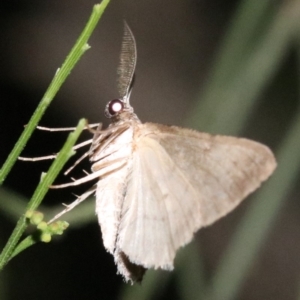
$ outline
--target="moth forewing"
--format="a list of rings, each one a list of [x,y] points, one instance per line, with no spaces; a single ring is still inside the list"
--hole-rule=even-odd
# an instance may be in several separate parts
[[[112,254],[114,254],[117,235],[121,212],[123,198],[124,196],[125,184],[129,166],[125,165],[124,167],[116,172],[114,172],[102,179],[97,183],[96,194],[96,212],[101,229],[103,242],[106,249]]]
[[[277,166],[275,158],[270,149],[264,145],[248,139],[225,136],[215,136],[180,127],[146,123],[144,125],[147,131],[152,131],[152,138],[158,141],[164,148],[197,192],[201,206],[201,212],[203,220],[202,226],[208,225],[229,212],[249,194],[259,187],[273,172]]]
[[[112,138],[110,144],[102,143],[97,151],[96,150],[92,157],[93,161],[98,160],[92,165],[92,170],[95,171],[100,167],[101,170],[101,164],[106,161],[119,160],[122,165],[116,165],[117,169],[112,169],[111,172],[102,177],[97,183],[96,196],[96,211],[101,229],[104,246],[110,253],[114,253],[116,241],[120,219],[122,204],[126,187],[126,179],[131,167],[131,160],[133,148],[133,134],[134,126],[128,119],[128,123],[125,128],[124,126],[112,133],[113,138]]]
[[[197,198],[198,196],[196,192],[160,144],[156,141],[146,136],[140,138],[138,143],[136,144],[132,162],[132,171],[128,179],[126,193],[122,209],[117,246],[118,249],[126,254],[131,262],[146,268],[154,268],[173,269],[173,262],[177,249],[191,240],[195,228],[199,226],[201,219],[199,203]]]

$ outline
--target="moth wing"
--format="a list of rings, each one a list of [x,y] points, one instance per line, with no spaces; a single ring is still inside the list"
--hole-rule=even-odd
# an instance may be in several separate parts
[[[106,250],[112,254],[114,253],[118,227],[119,218],[122,205],[124,185],[128,170],[124,167],[115,172],[113,172],[109,175],[103,178],[97,183],[96,194],[96,212],[101,230],[103,242]]]
[[[128,179],[127,189],[122,209],[118,233],[117,252],[123,252],[132,263],[148,268],[154,268],[173,269],[173,262],[177,249],[191,240],[195,230],[201,227],[202,220],[201,219],[199,197],[196,190],[192,186],[181,171],[160,144],[150,138],[144,137],[138,144],[133,155],[132,170]],[[121,266],[119,272],[124,273]]]
[[[171,127],[157,124],[146,123],[144,130],[151,131],[152,137],[159,142],[183,173],[192,186],[197,190],[201,207],[202,223],[202,227],[211,224],[234,209],[244,198],[258,188],[274,171],[277,165],[275,158],[271,150],[266,146],[262,144],[248,139],[217,135],[212,135],[174,126]]]
[[[245,139],[222,136],[213,136],[192,130],[146,123],[142,129],[145,134],[137,143],[133,158],[133,166],[128,181],[127,190],[122,209],[118,235],[117,248],[119,252],[124,252],[132,263],[148,268],[155,268],[172,269],[176,250],[190,241],[193,237],[193,233],[201,227],[211,224],[232,210],[249,194],[259,187],[273,172],[276,167],[276,161],[269,148],[259,143]]]

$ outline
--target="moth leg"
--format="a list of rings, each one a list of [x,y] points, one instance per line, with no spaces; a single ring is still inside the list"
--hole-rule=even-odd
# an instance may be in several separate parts
[[[105,130],[101,131],[102,130],[97,131],[98,133],[94,135],[93,140],[90,151],[92,153],[97,151],[97,149],[101,143],[101,149],[105,149],[117,136],[125,131],[128,127],[127,125],[125,126],[120,126],[116,128],[118,129],[113,128],[109,128]],[[112,133],[116,133],[112,135],[111,136]]]
[[[71,148],[74,150],[76,150],[92,143],[92,139],[90,139],[86,141],[78,144]]]
[[[89,151],[85,153],[78,159],[76,161],[71,167],[64,172],[64,175],[66,175],[70,173],[81,161],[89,155]]]
[[[126,159],[122,158],[119,158],[114,160],[100,164],[97,166],[98,170],[93,173],[86,176],[77,180],[65,184],[55,185],[50,186],[50,188],[56,189],[63,188],[71,186],[76,186],[90,181],[99,177],[104,176],[121,168],[127,163]],[[116,166],[110,169],[109,167],[118,162],[120,162],[121,163]]]
[[[92,194],[96,191],[96,185],[90,188],[90,189],[80,196],[74,201],[69,205],[67,205],[65,209],[59,213],[54,216],[48,223],[49,224],[53,222],[59,218],[66,213],[70,211],[86,199]]]
[[[31,158],[29,157],[25,157],[19,156],[18,159],[24,161],[29,161],[34,162],[43,160],[47,160],[54,159],[57,157],[58,153],[56,153],[56,154],[38,157]],[[35,127],[40,130],[51,131],[49,132],[68,131],[72,131],[76,129],[75,127],[56,128],[52,128],[40,126]],[[71,149],[76,150],[90,144],[93,142],[93,139],[90,139],[86,141],[78,144]],[[84,129],[86,129],[93,130],[90,128],[98,127],[99,132],[101,132],[102,123],[88,124],[88,122]],[[71,170],[66,171],[66,174],[70,172],[85,156],[86,158],[86,154],[82,159],[75,163],[70,169]]]
[[[19,156],[18,159],[18,160],[27,161],[35,162],[37,161],[46,160],[55,159],[57,157],[58,153],[55,154],[46,156],[45,156],[29,158],[30,157],[23,157]],[[91,139],[84,142],[80,143],[76,145],[71,149],[76,150],[80,148],[90,144],[92,143],[92,139]],[[79,163],[81,161],[80,159]],[[74,166],[75,168],[75,165]]]
[[[90,155],[90,150],[86,152],[80,157],[80,158],[76,160],[74,164],[68,169],[64,172],[64,175],[66,175],[70,173],[78,164],[88,156]],[[79,148],[92,143],[93,141],[93,139],[91,139],[89,140],[84,142],[73,147],[73,150],[75,150]]]
[[[90,175],[90,173],[83,169],[82,171],[87,175]]]
[[[77,128],[75,127],[69,127],[57,128],[53,128],[41,126],[38,126],[35,128],[40,130],[53,132],[66,131],[73,131]],[[93,124],[87,124],[84,128],[84,130],[92,128],[97,127],[101,124],[100,123],[97,123]]]
[[[29,158],[31,157],[23,157],[19,156],[18,159],[18,160],[25,161],[29,161],[34,162],[38,161],[47,160],[55,159],[57,156],[57,154],[55,154],[51,155],[38,157]]]

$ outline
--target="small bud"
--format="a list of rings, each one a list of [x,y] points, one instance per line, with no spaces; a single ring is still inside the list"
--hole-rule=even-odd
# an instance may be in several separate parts
[[[32,217],[34,211],[30,210],[28,210],[27,212],[26,210],[25,217],[29,219]]]
[[[42,233],[41,237],[41,241],[47,243],[49,243],[51,240],[51,234],[49,233]]]
[[[43,222],[40,222],[37,226],[38,229],[42,231],[46,230],[48,227],[47,223],[45,221],[41,221]]]
[[[66,221],[57,221],[55,222],[50,224],[49,227],[50,230],[52,234],[61,235],[63,232],[69,225]]]
[[[58,222],[54,222],[54,223],[49,224],[49,228],[51,232],[55,233],[60,228]]]
[[[69,223],[65,221],[59,221],[60,223],[60,228],[63,230],[67,229],[69,227]]]
[[[44,218],[44,214],[40,212],[36,211],[35,210],[32,214],[31,218],[30,219],[30,223],[34,225],[38,225],[43,219]]]

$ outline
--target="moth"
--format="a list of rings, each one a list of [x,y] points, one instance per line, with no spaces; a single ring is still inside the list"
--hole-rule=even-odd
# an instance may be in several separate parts
[[[201,228],[210,225],[233,210],[242,200],[255,190],[272,174],[276,167],[276,161],[270,149],[264,145],[247,139],[226,136],[212,135],[188,129],[151,123],[141,123],[129,101],[131,94],[137,56],[135,39],[129,27],[125,24],[118,74],[118,87],[120,98],[112,100],[106,105],[105,114],[112,123],[104,130],[100,124],[94,134],[90,149],[86,154],[90,158],[92,173],[74,182],[57,186],[62,187],[77,185],[94,179],[98,179],[96,184],[50,221],[51,222],[70,210],[91,195],[96,194],[96,211],[101,229],[103,241],[106,250],[113,255],[118,271],[126,281],[137,282],[141,281],[146,270],[150,268],[169,270],[174,269],[174,260],[177,250],[191,241],[195,232]]]

